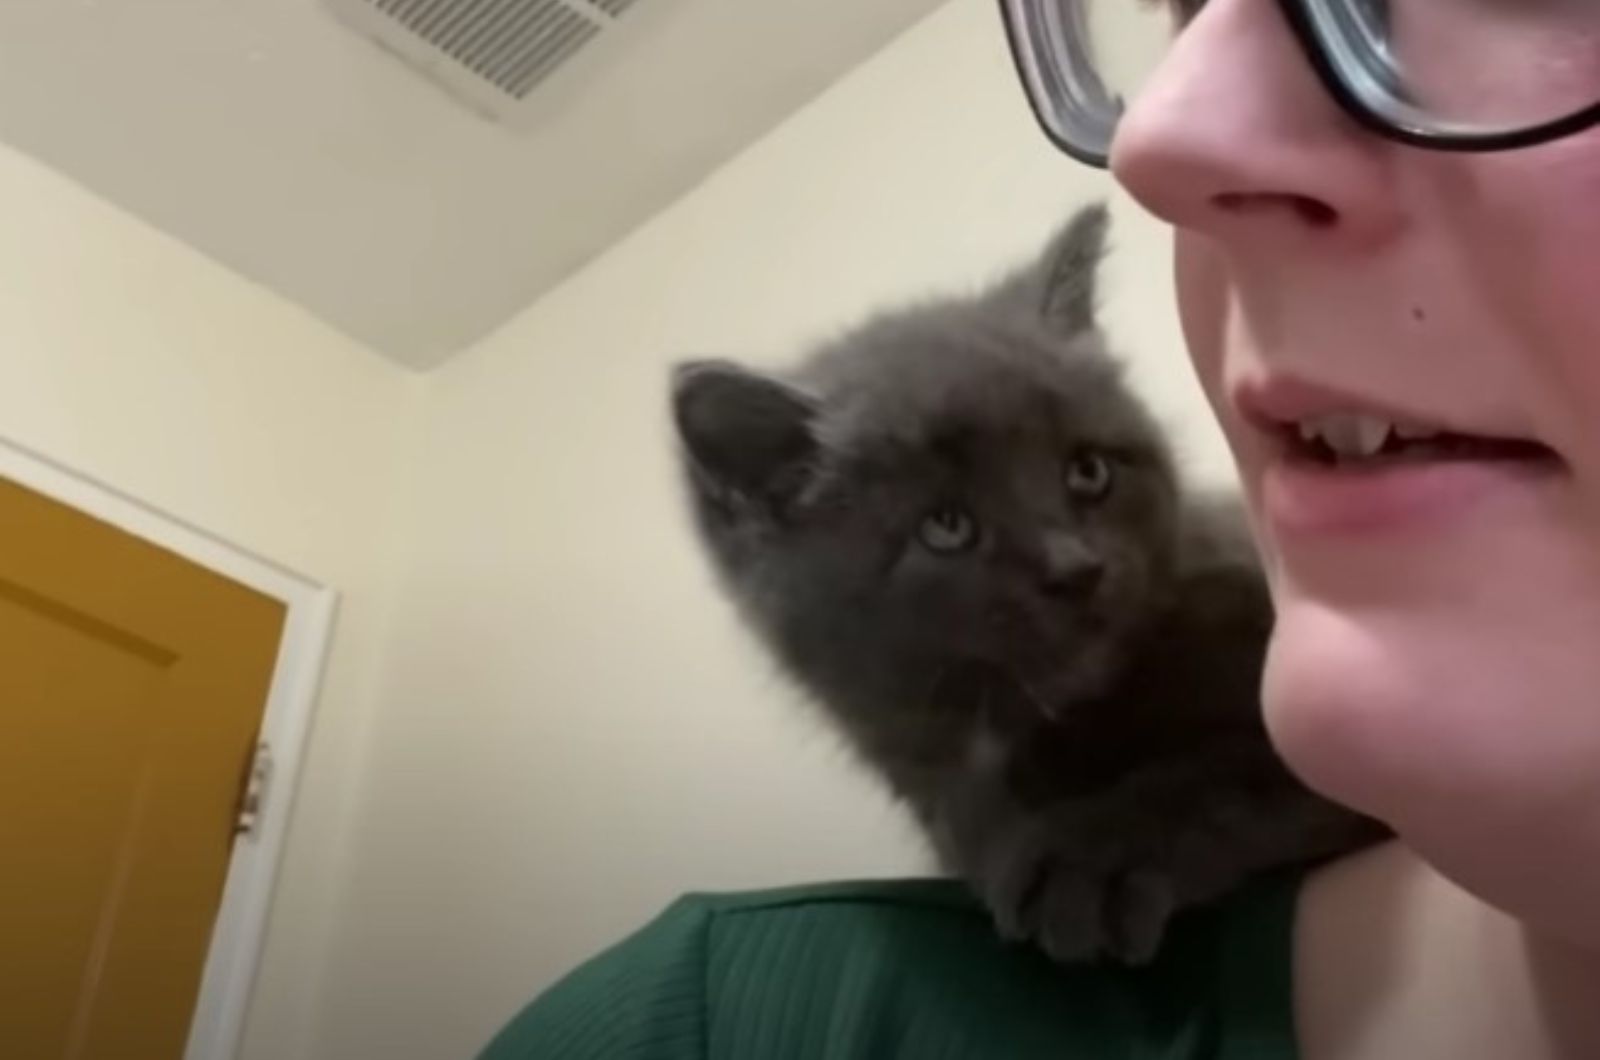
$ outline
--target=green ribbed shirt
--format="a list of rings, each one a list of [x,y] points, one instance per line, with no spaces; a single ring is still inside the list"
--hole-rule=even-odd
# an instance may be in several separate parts
[[[685,896],[635,934],[572,971],[518,1014],[481,1054],[481,1060],[974,1060],[1292,1060],[1291,943],[1298,874],[1268,877],[1215,906],[1179,918],[1154,962],[1143,969],[1055,965],[1030,948],[1000,941],[982,909],[954,882],[927,880],[827,884],[738,894]]]

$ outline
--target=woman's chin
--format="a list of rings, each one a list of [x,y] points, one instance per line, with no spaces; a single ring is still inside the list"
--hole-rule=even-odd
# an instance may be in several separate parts
[[[1384,820],[1403,831],[1514,827],[1572,801],[1600,796],[1600,710],[1592,689],[1600,688],[1600,658],[1574,648],[1572,632],[1512,623],[1494,609],[1385,606],[1340,609],[1309,600],[1280,600],[1277,625],[1268,658],[1263,694],[1268,730],[1285,761],[1308,784],[1329,797]]]
[[[1368,814],[1385,818],[1383,808],[1393,800],[1385,794],[1396,784],[1413,782],[1402,759],[1410,757],[1414,743],[1398,738],[1406,710],[1401,703],[1406,690],[1392,660],[1366,629],[1335,612],[1305,605],[1285,609],[1281,607],[1268,658],[1262,694],[1266,723],[1276,749],[1304,782],[1325,795]]]
[[[1264,703],[1269,731],[1284,760],[1307,784],[1333,799],[1390,824],[1406,844],[1456,883],[1493,904],[1563,933],[1600,942],[1600,909],[1591,898],[1600,884],[1600,701],[1600,658],[1577,647],[1578,614],[1556,612],[1574,623],[1558,633],[1556,623],[1508,625],[1490,612],[1409,614],[1398,608],[1354,615],[1306,602],[1282,603],[1266,672]]]

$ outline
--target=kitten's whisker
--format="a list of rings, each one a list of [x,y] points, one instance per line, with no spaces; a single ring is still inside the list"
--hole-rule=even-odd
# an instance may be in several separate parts
[[[945,661],[935,672],[926,692],[922,698],[922,706],[928,710],[938,710],[938,694],[941,686],[951,675],[954,669],[954,664]]]
[[[1038,694],[1025,680],[1013,673],[1006,674],[1026,699],[1046,718],[1054,723],[1060,720],[1059,714],[1054,705]]]

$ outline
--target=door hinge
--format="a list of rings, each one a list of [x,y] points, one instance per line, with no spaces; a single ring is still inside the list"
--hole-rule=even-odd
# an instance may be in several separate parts
[[[265,804],[273,769],[273,754],[269,743],[264,740],[257,742],[244,782],[235,815],[234,835],[254,837],[258,831]]]

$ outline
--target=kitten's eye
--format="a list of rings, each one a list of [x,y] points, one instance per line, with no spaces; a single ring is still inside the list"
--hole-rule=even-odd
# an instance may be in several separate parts
[[[1078,498],[1089,500],[1099,500],[1109,492],[1112,482],[1112,469],[1108,460],[1100,453],[1090,450],[1081,453],[1074,457],[1067,469],[1066,484],[1069,493]]]
[[[976,544],[978,536],[978,525],[976,519],[964,509],[956,506],[944,506],[934,510],[924,517],[918,528],[918,540],[931,551],[940,554],[955,554],[969,550]]]

